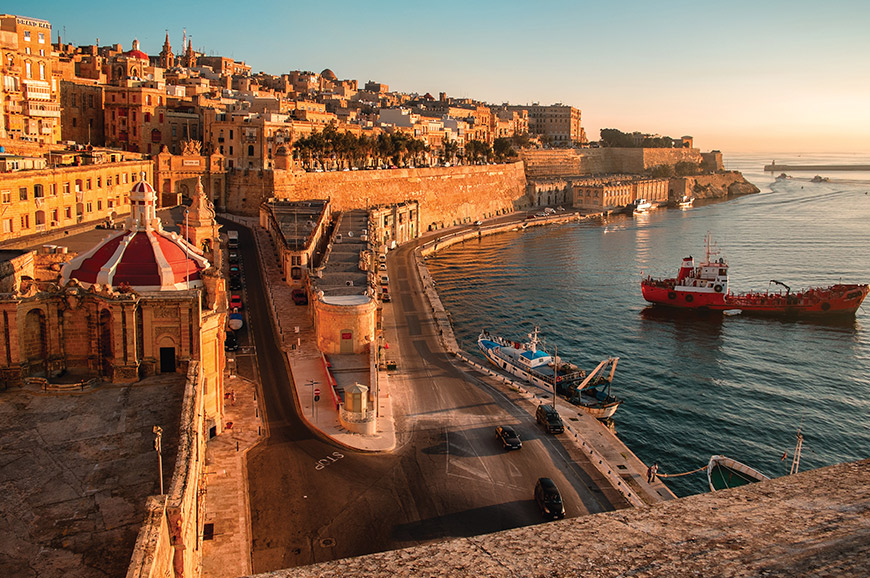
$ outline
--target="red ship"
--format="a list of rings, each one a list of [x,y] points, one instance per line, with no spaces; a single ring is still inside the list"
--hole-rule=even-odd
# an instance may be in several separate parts
[[[870,284],[837,284],[823,288],[813,288],[792,292],[790,287],[779,281],[771,280],[767,292],[732,293],[729,288],[727,262],[722,258],[715,259],[716,254],[713,250],[709,233],[705,240],[706,252],[705,261],[696,267],[692,256],[683,259],[677,278],[662,279],[644,278],[641,283],[643,298],[654,304],[680,308],[786,316],[817,316],[854,315],[870,290]],[[770,292],[770,284],[782,286],[786,292]]]

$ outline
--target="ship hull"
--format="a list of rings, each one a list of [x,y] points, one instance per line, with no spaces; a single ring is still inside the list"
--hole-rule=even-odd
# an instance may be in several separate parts
[[[835,285],[828,288],[804,291],[791,295],[759,293],[727,294],[721,292],[697,291],[687,291],[682,288],[662,282],[649,283],[645,281],[642,285],[643,296],[648,302],[658,305],[682,309],[695,309],[717,311],[738,310],[747,314],[777,316],[810,316],[821,317],[843,315],[854,315],[870,291],[870,285]]]

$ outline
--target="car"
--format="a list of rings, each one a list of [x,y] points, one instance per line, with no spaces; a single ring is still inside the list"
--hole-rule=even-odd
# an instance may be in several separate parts
[[[547,432],[552,434],[561,433],[564,431],[564,425],[556,409],[552,406],[548,404],[540,404],[536,410],[536,420],[538,424],[543,424]]]
[[[482,226],[483,222],[480,220],[476,220],[478,221],[475,221],[474,225],[480,227],[478,226]]]
[[[239,345],[238,340],[234,332],[228,331],[226,335],[225,342],[225,351],[235,351],[239,349]]]
[[[526,220],[531,220],[535,218],[535,215],[530,214],[525,217]]]
[[[380,276],[380,283],[383,285],[388,285],[389,283],[389,279],[388,275],[385,274]]]
[[[564,518],[565,512],[563,501],[560,493],[555,483],[549,478],[543,477],[538,479],[534,491],[534,499],[538,507],[543,515],[550,518]]]
[[[519,436],[513,428],[509,426],[499,426],[495,428],[496,438],[501,442],[504,449],[518,449],[522,448],[522,442]]]
[[[390,293],[386,292],[384,292],[383,294],[382,292],[381,298],[382,302],[391,302],[391,298]]]
[[[229,302],[229,306],[231,310],[239,310],[243,309],[243,304],[241,295],[237,294],[232,294]]]
[[[379,262],[384,263],[386,262],[386,254],[381,253],[381,254],[378,255],[378,258]]]
[[[379,270],[386,271],[387,269],[387,267],[385,263],[380,263],[379,266]]]
[[[291,297],[293,301],[296,305],[308,305],[308,298],[306,290],[301,288],[294,288],[291,292]]]
[[[240,269],[238,265],[232,265],[229,267],[229,271],[230,277],[237,276],[239,276],[241,273]]]
[[[230,278],[229,282],[229,286],[230,290],[240,290],[244,287],[241,279],[238,275]]]

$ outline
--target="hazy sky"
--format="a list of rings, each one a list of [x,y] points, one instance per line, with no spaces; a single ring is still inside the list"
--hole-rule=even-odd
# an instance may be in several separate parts
[[[476,98],[491,103],[563,103],[579,107],[588,136],[597,140],[600,127],[673,136],[693,135],[699,148],[754,152],[870,152],[870,1],[778,1],[584,1],[440,0],[418,4],[411,1],[262,1],[201,3],[5,0],[1,11],[50,20],[54,36],[75,44],[122,43],[128,50],[135,36],[149,55],[159,53],[167,30],[174,50],[179,52],[185,27],[197,51],[246,61],[254,70],[277,74],[293,70],[333,70],[339,78],[382,81],[395,90]]]

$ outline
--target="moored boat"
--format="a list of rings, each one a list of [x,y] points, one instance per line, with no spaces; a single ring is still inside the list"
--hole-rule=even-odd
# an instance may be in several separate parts
[[[854,315],[870,290],[870,284],[837,284],[827,287],[803,289],[793,293],[790,287],[777,280],[770,280],[767,292],[732,293],[729,288],[728,265],[723,258],[715,258],[718,253],[713,250],[711,237],[708,233],[705,241],[706,253],[704,261],[697,266],[691,256],[684,258],[676,278],[663,279],[645,278],[640,282],[644,300],[654,304],[678,308],[751,313],[765,315],[792,316],[819,316]],[[770,290],[771,285],[781,286],[785,291],[774,292]]]
[[[737,487],[769,479],[769,477],[742,463],[727,457],[720,455],[712,455],[707,467],[708,482],[711,491]]]
[[[643,214],[648,212],[652,207],[652,203],[643,198],[639,198],[634,201],[631,206],[633,214]]]
[[[677,207],[682,209],[687,208],[692,208],[695,198],[684,195],[681,199],[677,201]]]
[[[485,330],[479,335],[478,346],[489,361],[499,368],[530,383],[556,392],[572,403],[598,419],[606,419],[611,417],[622,402],[610,394],[610,389],[618,357],[601,362],[597,368],[588,375],[576,365],[566,362],[542,349],[537,326],[526,343],[517,342],[491,335]],[[609,376],[604,376],[602,371],[611,365],[611,370]]]

